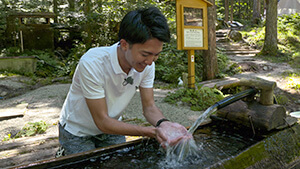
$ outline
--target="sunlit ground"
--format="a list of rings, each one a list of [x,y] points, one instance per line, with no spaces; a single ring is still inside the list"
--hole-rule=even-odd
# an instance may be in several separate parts
[[[288,78],[287,76],[288,84],[289,87],[298,91],[300,91],[300,76],[294,75],[290,75]]]
[[[135,140],[142,138],[142,136],[125,136],[126,140],[126,142],[132,141]]]

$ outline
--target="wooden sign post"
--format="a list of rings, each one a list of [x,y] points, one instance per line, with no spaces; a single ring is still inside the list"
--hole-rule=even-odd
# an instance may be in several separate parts
[[[176,0],[176,13],[177,35],[177,50],[188,50],[188,88],[195,88],[195,50],[208,50],[208,40],[207,7],[214,5],[206,0]]]

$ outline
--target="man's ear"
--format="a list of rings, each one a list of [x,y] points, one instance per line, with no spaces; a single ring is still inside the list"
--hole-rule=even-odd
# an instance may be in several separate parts
[[[127,51],[125,50],[129,49],[129,44],[125,39],[121,39],[120,42],[120,46],[123,51]]]

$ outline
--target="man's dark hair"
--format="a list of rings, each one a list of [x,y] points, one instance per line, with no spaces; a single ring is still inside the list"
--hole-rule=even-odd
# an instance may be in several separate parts
[[[166,18],[164,16],[160,11],[160,10],[155,7],[149,7],[149,8],[134,10],[125,15],[120,25],[119,36],[119,40],[124,39],[130,44],[141,43],[143,43],[150,39],[155,38],[163,42],[169,42],[170,40],[170,33]]]

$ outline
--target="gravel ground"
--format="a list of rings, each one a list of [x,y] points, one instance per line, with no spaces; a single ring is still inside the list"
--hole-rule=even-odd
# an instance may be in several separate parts
[[[1,140],[4,136],[6,136],[10,133],[13,135],[17,133],[26,123],[31,122],[38,122],[42,120],[49,124],[50,124],[49,128],[46,133],[53,135],[57,135],[57,129],[56,125],[59,117],[60,110],[65,98],[69,88],[70,84],[54,84],[56,85],[45,86],[16,97],[6,100],[1,100],[0,112],[12,112],[10,111],[24,113],[24,116],[7,120],[0,121],[0,136]]]

